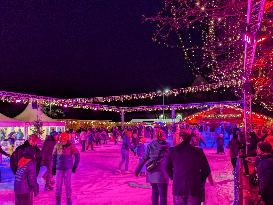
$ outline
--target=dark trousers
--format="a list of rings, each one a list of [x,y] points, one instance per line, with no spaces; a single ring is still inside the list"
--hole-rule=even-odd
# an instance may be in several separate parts
[[[231,161],[233,168],[234,171],[236,167],[237,158],[231,158]]]
[[[249,174],[249,168],[247,163],[246,158],[243,158],[243,163],[244,169],[246,174]]]
[[[129,163],[129,150],[123,149],[121,149],[121,155],[122,159],[119,165],[118,169],[121,170],[123,164],[125,163],[125,171],[128,171]]]
[[[160,199],[160,205],[167,205],[167,199],[168,187],[168,183],[154,183],[150,184],[152,185],[152,205],[158,205],[159,203],[159,197]]]
[[[15,205],[33,205],[33,192],[29,192],[31,193],[21,194],[15,194]]]
[[[264,199],[265,205],[273,205],[273,198],[269,199]]]
[[[89,142],[86,148],[87,151],[90,145],[91,146],[91,150],[94,150],[94,147],[93,142]]]
[[[199,197],[189,196],[174,196],[174,205],[201,205],[201,199]]]
[[[82,150],[80,151],[85,152],[86,140],[83,140],[81,141],[82,145]]]

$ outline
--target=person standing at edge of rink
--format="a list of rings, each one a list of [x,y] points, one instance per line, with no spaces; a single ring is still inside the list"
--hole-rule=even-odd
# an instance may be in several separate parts
[[[129,165],[129,152],[130,148],[132,151],[131,139],[132,135],[132,131],[130,130],[126,130],[122,137],[121,155],[122,160],[121,161],[119,164],[118,168],[117,173],[121,173],[121,169],[123,164],[125,163],[125,173],[129,173],[128,169]]]
[[[15,205],[33,205],[33,192],[35,197],[36,196],[37,196],[39,192],[39,186],[37,182],[36,173],[36,164],[35,155],[36,151],[34,147],[29,147],[25,148],[20,159],[18,163],[18,167],[16,172],[14,184],[15,200]]]
[[[142,168],[147,161],[147,166],[152,163],[156,163],[156,166],[151,170],[147,170],[146,179],[147,177],[147,182],[151,183],[152,187],[152,205],[158,205],[159,197],[160,199],[160,205],[167,205],[168,182],[169,181],[168,176],[166,169],[166,162],[168,155],[169,148],[169,144],[166,141],[167,137],[167,133],[163,128],[159,128],[156,132],[156,135],[157,139],[153,141],[148,145],[143,158],[140,161],[137,167],[135,173],[137,177],[141,171]]]
[[[10,160],[10,166],[15,176],[18,167],[18,163],[23,154],[24,150],[29,147],[33,147],[35,149],[36,171],[37,176],[38,176],[42,159],[41,152],[37,145],[39,138],[36,134],[33,134],[28,137],[28,139],[22,145],[18,146],[14,152],[12,154]]]
[[[230,150],[230,155],[231,161],[233,168],[233,174],[235,170],[235,169],[238,156],[240,151],[241,145],[240,140],[239,142],[238,135],[235,133],[234,133],[232,138],[228,145],[228,147]]]
[[[183,139],[182,143],[174,147],[170,148],[170,150],[167,162],[167,171],[169,176],[173,181],[173,195],[174,205],[201,205],[201,202],[204,198],[204,184],[206,180],[210,174],[210,167],[207,160],[206,156],[201,148],[194,147],[190,145],[191,137],[191,131],[187,129],[181,131],[180,135]]]
[[[56,177],[56,205],[60,205],[61,203],[62,185],[64,182],[66,193],[67,201],[67,205],[72,205],[71,197],[72,193],[71,184],[71,172],[75,173],[79,163],[80,159],[80,155],[78,150],[74,144],[70,142],[69,141],[69,134],[65,132],[60,134],[60,141],[59,143],[55,145],[53,152],[53,163],[52,174],[57,176]],[[75,156],[75,160],[73,165],[73,155]]]
[[[259,182],[259,187],[262,198],[264,200],[265,204],[266,205],[273,205],[273,190],[272,186],[273,182],[273,163],[272,148],[270,144],[266,142],[259,142],[257,148],[257,154],[258,156],[255,163],[255,168],[256,166]]]

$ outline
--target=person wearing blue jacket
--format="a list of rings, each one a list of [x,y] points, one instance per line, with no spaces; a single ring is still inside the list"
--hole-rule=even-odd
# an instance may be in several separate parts
[[[67,205],[72,205],[71,197],[72,193],[71,184],[71,176],[72,172],[75,173],[79,163],[80,159],[80,155],[78,150],[74,144],[70,143],[69,138],[69,134],[65,132],[60,134],[60,143],[56,144],[53,151],[53,163],[52,174],[57,176],[56,177],[56,205],[60,205],[61,203],[62,186],[64,182],[66,193],[67,201]],[[73,155],[75,159],[73,164]]]
[[[129,173],[128,169],[129,167],[129,150],[133,150],[133,146],[131,144],[132,132],[131,130],[127,130],[123,135],[122,138],[121,155],[122,160],[121,161],[119,164],[117,172],[120,173],[121,173],[121,169],[124,163],[125,163],[125,173]]]
[[[147,148],[144,155],[140,161],[135,171],[137,177],[140,173],[142,168],[147,162],[147,167],[151,164],[154,164],[153,169],[149,170],[147,169],[146,178],[146,182],[151,183],[152,189],[152,205],[159,205],[159,197],[160,199],[160,205],[167,205],[168,181],[169,183],[168,175],[166,167],[167,159],[169,151],[169,145],[166,141],[167,135],[166,131],[162,127],[156,131],[156,135],[157,139],[148,144]]]
[[[16,171],[15,179],[14,183],[15,201],[15,205],[33,205],[33,192],[35,197],[36,196],[37,196],[39,192],[39,186],[37,182],[36,173],[36,163],[35,156],[36,152],[35,148],[31,147],[27,147],[24,151],[18,163],[18,167]]]

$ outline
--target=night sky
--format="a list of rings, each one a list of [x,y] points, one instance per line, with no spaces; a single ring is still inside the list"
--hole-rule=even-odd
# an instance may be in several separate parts
[[[166,48],[156,44],[151,40],[154,29],[152,24],[142,22],[142,16],[155,14],[160,9],[162,0],[85,0],[74,1],[70,0],[47,0],[13,1],[1,1],[0,10],[0,78],[1,90],[21,92],[56,97],[88,97],[114,95],[154,91],[165,88],[175,88],[189,86],[194,79],[190,70],[186,68],[181,50]]]
[[[190,86],[195,78],[192,73],[187,67],[181,50],[168,48],[158,45],[151,40],[154,32],[154,25],[147,23],[143,23],[143,15],[150,16],[155,15],[162,6],[162,0],[79,0],[75,1],[69,0],[43,0],[13,1],[7,0],[0,3],[0,89],[2,90],[63,98],[104,96],[148,92],[167,88],[171,89]],[[231,96],[212,93],[172,97],[165,98],[165,104],[176,103],[229,100],[234,100]],[[97,119],[108,119],[119,120],[119,115],[110,113],[94,112],[78,109],[67,109],[63,108],[66,118]],[[13,117],[20,113],[26,105],[10,105],[6,103],[0,103],[0,113]],[[123,106],[162,104],[162,99],[158,98],[152,101],[124,102]],[[145,114],[138,116],[143,118],[152,117]]]

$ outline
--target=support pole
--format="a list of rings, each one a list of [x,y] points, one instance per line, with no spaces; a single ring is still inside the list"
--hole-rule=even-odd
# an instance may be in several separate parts
[[[121,125],[123,131],[124,129],[124,117],[125,113],[123,109],[121,112]]]
[[[175,123],[176,116],[176,112],[175,108],[172,108],[172,124],[174,127]]]

